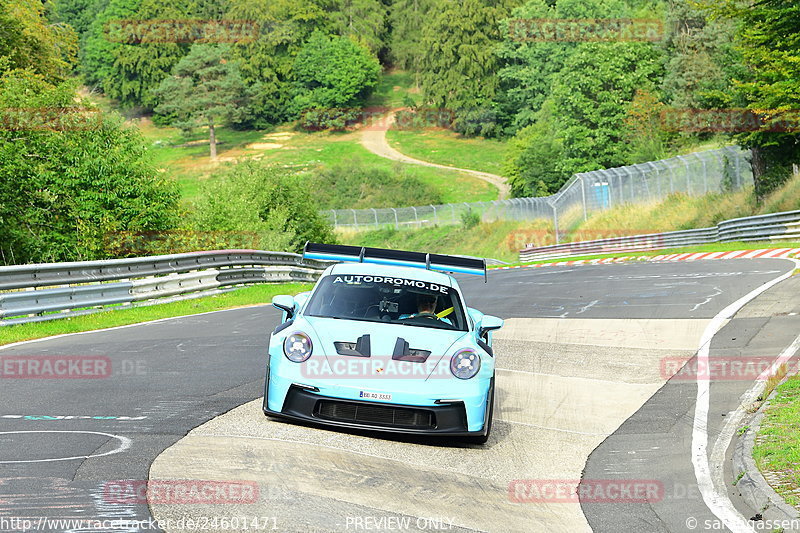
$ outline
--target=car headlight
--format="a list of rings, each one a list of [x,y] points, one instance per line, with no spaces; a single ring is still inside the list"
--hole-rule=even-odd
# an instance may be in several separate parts
[[[453,355],[450,362],[450,368],[453,375],[460,379],[469,379],[475,376],[480,369],[481,361],[479,355],[471,349],[465,349],[467,350],[462,350]]]
[[[307,335],[301,332],[295,332],[286,337],[283,344],[284,355],[291,361],[298,363],[304,362],[311,356],[313,347],[311,340]]]

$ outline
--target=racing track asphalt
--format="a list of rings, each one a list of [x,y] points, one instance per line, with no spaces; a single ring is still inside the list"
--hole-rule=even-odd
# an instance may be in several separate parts
[[[646,355],[691,357],[692,350],[678,337],[695,335],[719,310],[760,285],[793,268],[792,262],[779,260],[732,260],[679,263],[645,263],[492,271],[488,286],[476,277],[460,280],[469,305],[510,320],[507,337],[498,336],[498,366],[505,369],[506,391],[500,386],[494,435],[486,448],[451,446],[433,442],[334,432],[267,420],[249,408],[262,392],[266,345],[278,314],[269,307],[240,309],[21,344],[0,350],[0,357],[48,355],[107,356],[113,370],[108,378],[87,380],[0,379],[0,518],[30,516],[146,519],[151,514],[146,505],[109,503],[103,493],[107,482],[118,480],[147,480],[152,462],[169,469],[173,454],[188,451],[190,462],[182,464],[183,478],[216,479],[215,469],[240,479],[303,474],[305,487],[266,487],[268,513],[281,516],[280,531],[338,530],[347,514],[454,518],[451,511],[471,504],[439,493],[449,490],[480,503],[487,491],[509,505],[495,514],[479,509],[466,520],[456,521],[462,529],[534,531],[577,530],[571,526],[588,523],[597,530],[618,531],[625,517],[615,513],[640,512],[603,506],[552,505],[510,504],[505,493],[508,480],[563,471],[537,467],[563,463],[579,476],[586,456],[600,444],[587,465],[587,473],[606,472],[610,453],[619,460],[618,448],[603,448],[621,436],[629,438],[617,447],[645,439],[641,432],[625,431],[647,411],[654,417],[684,416],[694,396],[684,383],[677,399],[666,397],[659,379],[637,379],[639,375],[659,376],[658,358]],[[687,488],[693,483],[693,472],[685,470],[685,439],[679,439],[668,460],[635,457],[621,462],[632,469],[658,463],[664,480],[680,479]],[[258,442],[244,462],[215,430],[263,433],[266,429],[280,438]],[[644,519],[656,530],[680,531],[671,518],[685,512],[665,501],[663,510]],[[407,501],[377,481],[395,469],[406,476]],[[184,506],[153,506],[158,518],[202,511]],[[563,384],[585,392],[576,404],[557,394]],[[584,439],[575,445],[575,454],[552,434]],[[747,323],[754,334],[769,325],[762,316]],[[225,422],[237,413],[244,417],[241,428]],[[276,472],[258,471],[264,460],[279,467]],[[611,387],[612,379],[628,371],[621,388]],[[697,515],[712,517],[709,511],[695,498]],[[603,397],[604,384],[624,395]],[[545,400],[553,410],[544,414],[536,402]],[[768,351],[785,340],[781,335],[764,348]],[[659,338],[660,329],[683,324]],[[318,489],[314,484],[327,485],[334,495]],[[650,437],[664,439],[673,434],[667,431]],[[592,375],[593,383],[579,381],[582,375]],[[130,438],[130,447],[107,456],[122,446]],[[134,526],[120,531],[146,531]],[[85,459],[57,460],[88,455]],[[641,398],[633,404],[626,396]]]

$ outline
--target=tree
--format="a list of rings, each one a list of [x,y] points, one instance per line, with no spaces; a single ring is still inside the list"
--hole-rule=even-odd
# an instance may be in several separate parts
[[[434,107],[448,108],[456,113],[457,122],[469,114],[487,117],[488,132],[471,124],[471,129],[485,135],[493,133],[494,115],[484,110],[491,110],[498,85],[496,73],[499,60],[494,50],[502,38],[498,22],[509,15],[512,2],[481,0],[441,0],[423,25],[421,41],[421,56],[419,62],[421,88],[426,101]]]
[[[554,113],[558,120],[560,134],[563,138],[565,149],[562,169],[570,174],[603,168],[609,168],[623,165],[627,161],[623,142],[624,132],[624,122],[629,104],[633,99],[637,89],[652,90],[660,82],[663,71],[661,54],[652,44],[637,42],[588,42],[581,44],[567,60],[554,85],[553,96],[555,105]]]
[[[554,79],[563,68],[567,58],[579,47],[579,42],[536,40],[537,20],[581,19],[610,19],[630,16],[629,9],[623,0],[560,0],[556,2],[545,0],[528,0],[525,4],[513,10],[510,18],[501,22],[501,30],[504,38],[496,50],[502,64],[497,74],[500,82],[498,100],[502,110],[501,115],[507,118],[509,130],[513,132],[532,123],[536,114],[551,92]]]
[[[87,84],[103,88],[104,81],[109,78],[114,67],[114,50],[122,46],[122,36],[119,32],[109,35],[109,32],[115,28],[119,29],[119,22],[135,18],[142,0],[109,0],[108,4],[100,11],[90,25],[81,43],[80,56],[80,70]]]
[[[289,110],[293,96],[292,79],[292,69],[297,53],[314,30],[331,31],[333,25],[327,3],[322,0],[272,0],[268,2],[254,2],[250,0],[230,0],[230,8],[225,17],[230,20],[247,20],[259,25],[260,31],[255,39],[234,43],[232,55],[239,64],[244,82],[254,90],[251,103],[254,125],[263,126],[280,122],[291,117]]]
[[[162,231],[173,227],[177,217],[178,194],[174,183],[161,177],[150,160],[145,143],[137,129],[125,127],[119,115],[104,113],[84,101],[76,101],[76,84],[70,81],[53,85],[31,70],[15,70],[0,76],[0,121],[4,126],[0,131],[0,255],[5,263],[46,262],[106,258],[109,242],[122,232]]]
[[[360,106],[371,88],[375,87],[380,71],[380,63],[366,48],[355,43],[347,38],[335,36],[329,37],[318,31],[313,33],[299,52],[293,65],[294,91],[292,110],[296,114],[313,109],[348,108]]]
[[[555,193],[571,176],[559,167],[564,152],[563,139],[559,138],[552,100],[546,100],[534,117],[533,123],[519,131],[509,142],[509,146],[504,165],[504,173],[509,179],[512,195],[517,197],[544,196]]]
[[[26,0],[5,0],[0,6],[0,58],[6,57],[6,69],[24,69],[29,68],[45,77],[46,80],[57,82],[63,80],[73,68],[77,51],[77,36],[70,27],[62,24],[52,24],[46,19],[43,3]]]
[[[437,0],[394,0],[391,4],[389,10],[389,18],[391,30],[390,39],[390,60],[396,67],[418,73],[420,69],[419,63],[422,54],[421,43],[421,21],[426,21],[437,4]],[[419,84],[418,77],[415,83]]]
[[[377,57],[385,47],[386,31],[387,7],[379,0],[337,0],[337,7],[333,12],[333,21],[336,32],[341,36],[354,38],[358,42],[366,46]]]
[[[800,25],[800,6],[791,0],[724,0],[717,2],[702,1],[705,8],[715,17],[733,21],[737,29],[735,40],[748,68],[744,76],[734,83],[737,92],[745,101],[748,109],[763,119],[763,125],[754,131],[745,131],[734,136],[739,144],[751,150],[756,196],[760,200],[790,177],[792,165],[800,163],[800,134],[797,130],[797,111],[800,107]]]
[[[663,127],[662,118],[666,106],[652,93],[645,90],[637,90],[632,102],[629,104],[624,122],[624,138],[627,149],[626,164],[632,164],[643,163],[663,159],[666,155],[666,147],[668,136]]]
[[[102,81],[103,90],[109,96],[118,100],[123,107],[141,106],[151,110],[155,104],[153,97],[153,91],[170,73],[172,69],[188,51],[190,43],[181,41],[193,36],[181,35],[169,26],[170,22],[187,20],[189,16],[186,6],[179,2],[165,3],[161,0],[141,0],[135,16],[122,21],[110,21],[107,27],[106,38],[116,40],[110,50],[111,65]],[[167,28],[166,32],[160,28]]]
[[[195,222],[199,230],[207,231],[257,234],[260,249],[300,252],[307,241],[324,242],[336,242],[332,228],[319,212],[319,207],[303,179],[296,175],[287,175],[285,169],[273,168],[260,163],[250,161],[236,164],[220,173],[207,186],[197,205]]]
[[[205,126],[209,128],[210,157],[213,159],[217,157],[215,127],[244,119],[247,107],[248,93],[240,75],[238,65],[230,59],[230,47],[225,45],[195,44],[187,55],[175,67],[171,76],[165,79],[154,93],[159,103],[155,110],[159,113],[177,117],[174,125],[184,130]]]

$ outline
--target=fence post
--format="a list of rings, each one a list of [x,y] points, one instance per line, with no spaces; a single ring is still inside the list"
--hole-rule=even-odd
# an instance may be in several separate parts
[[[583,209],[584,221],[588,221],[586,199],[584,174],[578,174],[581,184],[581,188],[582,204]]]
[[[554,223],[555,233],[556,244],[560,244],[559,225],[558,215],[557,208],[555,204],[550,204],[553,211],[553,219]]]
[[[429,205],[432,207],[434,215],[434,222],[437,226],[438,224],[438,217],[436,209],[436,207],[432,204]]]
[[[700,154],[694,153],[693,155],[702,162],[703,167],[704,185],[704,194],[708,194],[708,173],[706,161],[705,157],[700,157]]]
[[[395,224],[395,229],[399,229],[399,223],[398,218],[397,211],[395,208],[391,208],[394,214]]]
[[[354,225],[358,230],[358,226],[357,215],[355,209],[351,209],[351,210],[353,214]]]
[[[451,211],[451,212],[453,223],[456,223],[456,217],[454,208],[454,204],[450,203]]]
[[[684,157],[685,156],[677,156],[678,159],[684,163],[686,170],[686,175],[687,195],[691,195],[690,169],[690,166],[688,162]]]
[[[655,169],[656,174],[657,196],[658,199],[661,199],[662,195],[661,194],[661,186],[660,171],[656,165],[652,162],[648,162],[647,164],[651,166],[651,168]]]
[[[377,212],[375,208],[370,208],[373,212],[375,224],[375,227],[378,228],[379,226],[378,221]]]
[[[418,219],[416,207],[412,206],[411,208],[413,209],[415,217],[415,222],[417,225],[418,228],[419,226],[419,221]]]
[[[334,228],[337,227],[337,217],[336,210],[331,210],[333,214],[334,222]]]

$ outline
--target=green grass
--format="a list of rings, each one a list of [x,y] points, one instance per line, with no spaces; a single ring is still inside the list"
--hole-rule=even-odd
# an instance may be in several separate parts
[[[374,91],[367,100],[366,104],[368,108],[373,106],[394,108],[403,107],[407,105],[409,99],[413,101],[415,105],[419,105],[421,101],[420,91],[414,87],[414,75],[405,71],[393,70],[382,74]]]
[[[447,130],[392,130],[387,131],[387,139],[390,145],[404,154],[422,160],[444,165],[502,175],[502,167],[507,145],[505,142],[495,140],[479,138],[466,138]]]
[[[138,125],[150,143],[156,166],[178,181],[183,201],[188,204],[197,199],[201,192],[203,183],[213,178],[220,166],[244,159],[254,159],[285,167],[292,172],[311,172],[320,167],[328,167],[355,158],[377,169],[394,170],[396,163],[373,154],[360,145],[360,132],[305,132],[292,130],[290,126],[284,126],[275,131],[239,131],[228,128],[218,128],[217,137],[221,143],[218,147],[218,161],[210,161],[206,139],[207,132],[199,130],[185,137],[175,128],[159,128],[143,120]],[[456,172],[406,164],[408,174],[436,191],[436,197],[425,203],[493,200],[497,198],[497,189],[487,182]],[[376,205],[371,207],[394,207],[403,201],[389,205]],[[185,144],[200,141],[196,146]]]
[[[100,329],[137,323],[172,317],[182,316],[218,310],[269,303],[273,296],[280,294],[295,294],[309,290],[312,286],[308,284],[290,283],[292,284],[264,284],[245,287],[220,294],[176,302],[111,310],[85,315],[42,322],[0,327],[0,345],[55,335]]]
[[[389,228],[357,233],[339,233],[340,243],[385,248],[478,256],[497,259],[503,261],[516,261],[518,257],[517,233],[524,228],[530,228],[532,223],[528,222],[498,222],[486,223],[467,229],[459,225],[426,227],[419,229],[411,229],[397,230]],[[552,227],[546,221],[532,221],[541,227],[542,231],[552,231]]]
[[[777,394],[769,403],[755,442],[753,457],[757,465],[762,472],[777,476],[777,481],[769,481],[773,488],[791,505],[800,508],[800,498],[797,494],[800,490],[800,421],[800,376],[793,376],[777,388]]]

